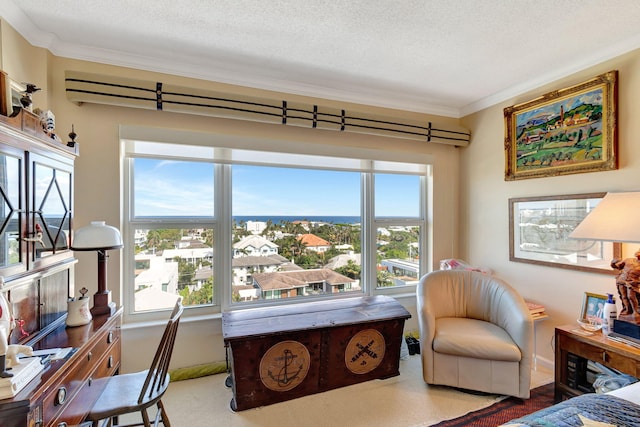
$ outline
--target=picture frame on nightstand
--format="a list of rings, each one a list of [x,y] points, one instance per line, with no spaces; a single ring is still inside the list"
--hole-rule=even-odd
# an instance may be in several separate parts
[[[584,294],[582,307],[580,316],[579,318],[581,321],[588,322],[593,319],[601,319],[603,314],[604,305],[607,300],[607,296],[593,293],[589,292],[585,292]]]

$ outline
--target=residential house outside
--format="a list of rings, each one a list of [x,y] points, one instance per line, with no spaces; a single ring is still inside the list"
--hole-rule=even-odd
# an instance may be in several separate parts
[[[289,260],[277,254],[273,255],[267,256],[239,256],[232,259],[233,281],[233,286],[242,286],[253,283],[252,282],[251,276],[256,273],[269,272],[274,272],[280,270],[284,265],[295,266]],[[294,266],[298,269],[302,269],[300,267]]]
[[[243,256],[266,256],[278,254],[278,246],[272,242],[261,236],[255,235],[250,235],[233,244],[233,257],[235,258]]]
[[[419,265],[418,262],[410,259],[385,259],[381,261],[380,265],[392,275],[392,279],[394,282],[394,286],[402,286],[410,284],[416,284],[418,280]]]
[[[358,281],[347,277],[327,268],[315,269],[283,272],[265,273],[260,273],[253,276],[254,283],[259,289],[262,298],[267,299],[289,298],[299,296],[317,295],[322,294],[355,291],[359,290],[359,287],[353,285]]]
[[[331,248],[332,244],[326,240],[320,237],[313,234],[301,234],[297,239],[303,244],[306,249],[320,253],[325,252]]]

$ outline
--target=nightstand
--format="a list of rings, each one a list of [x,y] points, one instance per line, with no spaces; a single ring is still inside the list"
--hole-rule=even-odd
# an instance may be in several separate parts
[[[635,377],[640,377],[640,349],[609,339],[599,331],[589,335],[577,325],[568,325],[555,328],[555,398],[556,402],[582,394],[587,391],[588,384],[586,380],[586,368],[588,361],[597,362],[605,366]]]

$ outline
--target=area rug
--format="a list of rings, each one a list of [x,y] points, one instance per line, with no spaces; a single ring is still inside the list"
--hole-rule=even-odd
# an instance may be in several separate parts
[[[488,407],[451,420],[441,422],[431,427],[495,427],[508,422],[513,419],[521,417],[541,409],[546,408],[554,404],[554,384],[550,383],[531,390],[531,395],[530,399],[524,400],[511,397],[494,404]]]
[[[163,400],[173,427],[223,426],[228,427],[409,427],[426,427],[448,419],[453,419],[467,413],[491,406],[505,397],[494,395],[480,395],[442,386],[429,386],[423,381],[420,356],[415,355],[400,361],[400,375],[382,380],[374,380],[257,408],[236,412],[231,411],[232,389],[225,386],[226,374],[210,375],[184,381],[172,381]]]

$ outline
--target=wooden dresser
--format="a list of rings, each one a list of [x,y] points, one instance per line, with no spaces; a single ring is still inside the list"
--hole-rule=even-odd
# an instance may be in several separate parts
[[[3,284],[0,288],[9,305],[9,309],[17,325],[9,337],[9,343],[29,345],[36,349],[65,348],[70,347],[74,349],[65,359],[50,362],[42,371],[13,397],[0,400],[0,427],[66,426],[79,424],[101,392],[92,385],[94,378],[117,374],[120,366],[120,340],[121,310],[111,317],[97,316],[88,325],[70,328],[66,328],[67,304],[69,297],[79,297],[74,281],[74,269],[77,261],[70,247],[73,227],[74,186],[74,165],[79,153],[79,146],[46,133],[38,116],[21,108],[12,108],[10,116],[0,114],[0,274]],[[0,71],[0,92],[7,89],[7,76]],[[0,103],[5,100],[5,93],[0,93]],[[11,110],[5,106],[0,113]],[[68,132],[57,131],[63,137]]]
[[[113,375],[119,371],[121,360],[121,345],[120,332],[122,308],[111,317],[103,316],[96,317],[87,325],[70,328],[63,323],[44,337],[34,345],[34,349],[57,348],[71,347],[77,350],[65,359],[50,362],[43,372],[33,380],[12,399],[0,400],[0,425],[4,427],[69,426],[79,424],[85,417],[87,413],[103,390],[93,387],[93,379]]]

